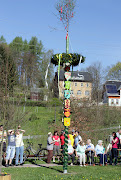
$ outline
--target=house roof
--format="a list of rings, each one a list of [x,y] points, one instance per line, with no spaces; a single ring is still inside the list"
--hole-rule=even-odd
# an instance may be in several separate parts
[[[117,89],[121,86],[121,81],[117,80],[109,80],[105,82],[105,85],[112,84],[112,85],[116,85]]]
[[[93,79],[92,78],[91,74],[87,72],[72,71],[71,71],[71,80],[76,81],[90,82],[92,82]],[[64,76],[64,70],[60,70],[59,78],[60,80],[64,80],[65,79]]]
[[[121,88],[121,84],[118,89],[118,92]]]

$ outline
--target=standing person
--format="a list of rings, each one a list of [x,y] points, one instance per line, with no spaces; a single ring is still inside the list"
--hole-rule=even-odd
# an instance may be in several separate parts
[[[118,148],[121,149],[121,130],[120,128],[116,134],[119,139]]]
[[[8,145],[6,153],[6,164],[5,165],[6,167],[11,166],[12,166],[12,161],[15,155],[15,144],[16,146],[15,141],[15,137],[14,130],[8,130]],[[8,164],[8,159],[9,160],[9,166]]]
[[[82,166],[82,161],[83,163],[83,165],[86,166],[85,163],[85,153],[86,147],[84,142],[82,141],[81,140],[77,146],[76,151],[76,157],[79,157],[80,162],[80,166]]]
[[[6,139],[7,135],[6,130],[3,130],[3,125],[0,125],[0,143],[4,142],[3,143],[2,149],[3,153],[3,160],[5,161],[6,147]]]
[[[52,159],[53,155],[53,144],[56,142],[52,140],[52,133],[50,132],[48,133],[47,146],[48,154],[47,159],[47,163],[50,163]]]
[[[63,131],[61,131],[60,140],[61,144],[62,153],[63,155],[64,149],[65,139],[64,141],[65,137],[64,136],[65,132]]]
[[[72,148],[74,145],[74,140],[76,135],[75,134],[75,130],[73,128],[72,133],[69,134],[69,138],[71,142]]]
[[[116,166],[117,162],[117,154],[118,144],[119,140],[118,137],[117,137],[115,132],[113,132],[112,135],[112,149],[110,157],[110,165],[112,165],[112,160],[114,157],[115,161],[114,163]]]
[[[80,136],[78,131],[75,131],[75,135],[76,135],[74,140],[75,148],[77,148],[78,142],[79,144],[82,140],[81,136]]]
[[[68,140],[68,160],[72,159],[72,161],[71,165],[75,164],[74,163],[75,158],[74,149],[72,145],[71,146],[71,142],[72,141]]]
[[[20,156],[20,165],[23,165],[23,156],[24,148],[23,137],[23,133],[25,133],[25,130],[20,129],[20,126],[18,126],[18,129],[16,131],[16,139],[15,137],[16,143],[16,163],[15,161],[16,166],[18,166],[19,158],[19,154]]]
[[[95,154],[96,158],[97,156],[100,158],[100,162],[99,164],[101,167],[103,163],[103,159],[106,166],[107,164],[107,155],[105,153],[105,149],[102,144],[104,142],[101,140],[99,140],[98,143],[95,148]]]
[[[54,133],[53,140],[55,141],[53,149],[53,162],[55,162],[55,156],[57,153],[58,162],[59,160],[59,156],[60,142],[60,136],[59,138],[58,133],[56,130]]]
[[[86,150],[87,160],[87,164],[88,166],[89,158],[91,158],[91,162],[93,165],[94,166],[95,166],[94,161],[94,154],[95,156],[94,151],[94,145],[92,144],[90,139],[87,140]]]

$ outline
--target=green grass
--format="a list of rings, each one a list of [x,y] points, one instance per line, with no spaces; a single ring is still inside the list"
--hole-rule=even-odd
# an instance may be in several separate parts
[[[47,167],[29,168],[4,168],[3,167],[2,172],[6,172],[11,174],[12,178],[12,180],[101,180],[99,179],[106,180],[117,180],[121,179],[121,166],[113,166],[101,167],[97,166],[93,167],[92,166],[84,167],[76,166],[70,167],[69,165],[68,169],[68,173],[70,174],[63,174],[63,167],[61,166],[57,167]]]

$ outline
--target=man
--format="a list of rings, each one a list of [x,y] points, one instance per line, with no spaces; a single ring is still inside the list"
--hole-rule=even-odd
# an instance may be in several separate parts
[[[118,147],[120,150],[121,146],[121,130],[120,128],[116,134],[119,139]]]
[[[92,162],[93,166],[95,166],[94,161],[94,145],[92,144],[90,139],[88,139],[87,141],[86,150],[87,160],[87,164],[88,166],[89,158],[90,158],[91,162],[90,160],[90,165]]]
[[[0,143],[4,142],[3,143],[2,148],[3,154],[3,158],[5,162],[5,160],[6,146],[6,136],[7,138],[6,130],[3,130],[3,125],[0,125]]]
[[[76,135],[74,140],[75,148],[77,148],[77,146],[82,140],[81,136],[80,136],[78,131],[75,131],[75,135]]]

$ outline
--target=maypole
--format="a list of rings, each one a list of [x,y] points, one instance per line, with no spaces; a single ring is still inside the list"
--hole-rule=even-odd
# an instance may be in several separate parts
[[[59,4],[58,2],[56,8],[58,10],[60,19],[62,22],[65,28],[66,32],[66,53],[58,54],[53,55],[51,59],[51,63],[52,63],[59,66],[58,70],[60,69],[60,65],[63,66],[64,72],[65,81],[64,82],[64,118],[65,136],[64,153],[63,172],[66,173],[67,173],[68,161],[68,128],[70,125],[70,93],[71,77],[70,66],[76,66],[81,62],[82,64],[85,60],[85,59],[82,55],[75,53],[72,54],[71,52],[69,55],[69,23],[71,18],[73,18],[74,13],[73,11],[75,7],[75,0],[59,0]],[[58,89],[59,87],[59,70],[58,72]]]

